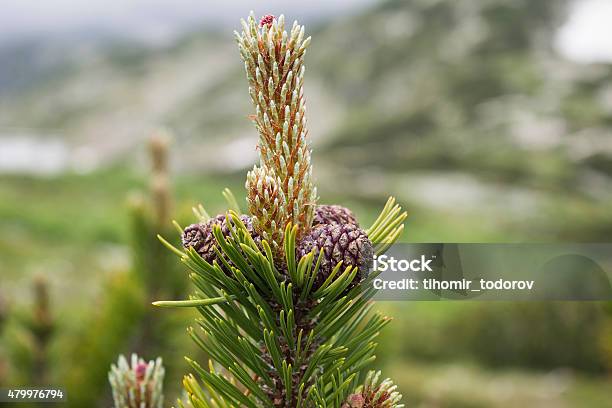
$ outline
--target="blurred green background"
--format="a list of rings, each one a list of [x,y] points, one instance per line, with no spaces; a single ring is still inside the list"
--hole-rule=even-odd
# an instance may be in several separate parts
[[[110,406],[106,372],[118,353],[139,350],[147,359],[161,353],[168,365],[167,396],[176,398],[185,366],[182,355],[195,353],[184,331],[193,317],[189,312],[151,310],[150,299],[184,296],[185,272],[154,238],[156,231],[177,240],[172,224],[156,219],[163,213],[185,225],[192,220],[191,207],[202,202],[212,214],[226,209],[220,192],[228,186],[241,198],[246,169],[255,164],[257,135],[247,116],[252,113],[242,67],[231,36],[233,25],[204,23],[158,43],[114,35],[26,37],[0,45],[0,385],[65,384],[72,406]],[[404,242],[610,242],[612,234],[612,57],[581,61],[563,53],[562,32],[579,12],[580,1],[476,0],[399,1],[367,1],[330,12],[307,10],[313,41],[307,56],[306,95],[315,172],[322,203],[339,203],[353,209],[364,226],[370,224],[390,193],[410,212]],[[612,307],[602,303],[423,302],[378,304],[395,320],[381,336],[377,364],[400,385],[408,407],[612,407]],[[149,151],[149,139],[159,126],[169,130],[168,165],[157,166]],[[256,5],[256,14],[270,12],[264,4]],[[299,8],[288,19],[301,18]]]

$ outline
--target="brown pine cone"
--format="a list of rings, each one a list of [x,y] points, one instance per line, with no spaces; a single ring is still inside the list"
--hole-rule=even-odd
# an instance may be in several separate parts
[[[352,224],[334,225],[327,224],[315,227],[305,236],[299,244],[297,251],[298,259],[308,254],[314,249],[315,263],[320,250],[324,251],[317,276],[314,283],[314,289],[321,286],[339,262],[343,261],[342,270],[348,266],[355,266],[359,268],[351,287],[358,283],[368,275],[373,262],[373,247],[365,232],[357,226]]]
[[[318,205],[316,208],[312,226],[323,225],[353,224],[354,225],[359,226],[357,220],[352,211],[347,208],[337,205]]]
[[[223,236],[227,238],[230,234],[230,225],[226,219],[225,214],[221,214],[212,218],[205,223],[192,224],[183,230],[182,239],[183,248],[187,249],[193,247],[204,260],[211,264],[218,257],[213,247],[217,244],[213,232],[213,225],[220,225]],[[240,215],[240,218],[255,241],[258,242],[259,238],[253,228],[252,222],[250,217],[246,215]]]

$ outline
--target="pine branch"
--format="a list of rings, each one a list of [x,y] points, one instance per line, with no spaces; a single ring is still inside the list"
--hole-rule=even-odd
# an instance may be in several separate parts
[[[253,13],[246,21],[242,20],[243,32],[235,34],[249,83],[249,93],[256,111],[253,120],[259,133],[260,166],[254,168],[247,178],[248,201],[256,230],[263,236],[269,236],[275,250],[282,246],[282,234],[286,225],[290,222],[298,227],[298,239],[311,228],[317,196],[316,188],[312,182],[311,153],[307,140],[307,135],[303,89],[305,67],[303,63],[304,54],[310,42],[310,37],[304,39],[304,27],[294,23],[289,33],[285,29],[282,14],[278,19],[267,15],[258,26]],[[257,201],[256,197],[265,197],[259,194],[262,188],[270,193],[270,199]]]
[[[49,286],[48,282],[44,276],[37,276],[34,280],[33,285],[35,301],[30,329],[34,341],[33,348],[33,357],[34,363],[31,378],[36,385],[43,385],[48,381],[49,369],[48,358],[49,360],[49,345],[56,326],[50,305]]]
[[[182,253],[181,260],[194,272],[189,276],[200,292],[190,300],[175,304],[164,302],[164,306],[195,306],[203,317],[199,322],[199,330],[190,329],[190,334],[229,374],[203,373],[202,368],[191,362],[204,384],[222,395],[231,406],[247,405],[281,407],[333,405],[333,401],[346,398],[360,372],[374,357],[375,339],[382,328],[389,322],[388,318],[374,314],[365,323],[375,291],[370,284],[377,274],[373,274],[358,286],[348,289],[355,276],[356,268],[336,266],[337,277],[329,279],[315,291],[312,286],[313,277],[317,275],[319,262],[313,263],[313,253],[299,260],[288,282],[279,282],[274,272],[276,261],[257,245],[237,214],[230,212],[229,216],[232,220],[232,233],[224,237],[219,226],[214,230],[220,253],[228,258],[223,268],[216,260],[211,264],[204,260],[192,249]],[[286,253],[295,254],[295,237],[298,229],[289,227],[284,242]],[[283,260],[288,265],[296,262],[289,256]]]
[[[150,190],[152,198],[155,220],[159,228],[163,228],[165,224],[168,220],[172,211],[172,196],[170,188],[168,161],[168,153],[170,141],[170,135],[167,131],[159,130],[152,135],[149,145],[152,164],[152,175],[150,183]]]
[[[265,16],[258,26],[252,13],[236,37],[244,63],[256,114],[253,118],[259,134],[260,165],[247,174],[247,199],[250,216],[239,214],[237,202],[231,194],[224,193],[232,210],[211,218],[201,205],[193,211],[199,220],[182,231],[182,249],[176,248],[164,239],[159,238],[191,271],[189,276],[197,291],[188,300],[154,302],[158,306],[195,308],[201,316],[188,332],[195,343],[211,356],[207,369],[191,359],[187,359],[197,376],[189,375],[183,380],[189,401],[179,402],[179,407],[260,407],[279,408],[342,407],[349,395],[361,392],[372,404],[361,407],[398,407],[399,396],[388,380],[377,384],[377,377],[367,377],[365,384],[359,388],[365,368],[375,359],[376,337],[390,319],[371,311],[375,290],[372,283],[378,273],[371,272],[373,252],[383,253],[402,233],[406,213],[390,198],[374,224],[366,231],[361,229],[351,211],[336,205],[316,206],[316,189],[312,182],[312,173],[304,112],[303,81],[303,57],[311,38],[304,39],[304,28],[295,23],[288,34],[284,29],[284,17]]]

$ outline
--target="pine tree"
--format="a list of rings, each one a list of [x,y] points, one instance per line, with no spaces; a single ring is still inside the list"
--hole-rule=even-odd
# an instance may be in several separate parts
[[[8,306],[2,292],[0,290],[0,344],[2,344],[2,336],[5,323],[7,319],[8,311]],[[0,352],[0,384],[5,384],[6,378],[7,365],[6,356],[6,352],[2,346],[3,349]]]
[[[190,278],[197,290],[188,300],[155,302],[157,306],[196,307],[201,316],[188,331],[195,342],[212,356],[207,365],[187,358],[196,375],[187,375],[183,382],[189,401],[178,406],[209,407],[400,407],[400,396],[388,380],[378,383],[378,374],[371,373],[364,378],[364,371],[375,360],[376,336],[391,319],[371,311],[375,290],[370,283],[378,273],[371,272],[373,253],[382,254],[403,232],[404,213],[391,197],[370,229],[361,229],[350,210],[337,206],[316,206],[317,195],[313,180],[305,118],[304,77],[304,56],[311,37],[304,38],[304,28],[295,22],[289,32],[284,30],[284,17],[265,16],[258,25],[252,13],[236,37],[249,81],[249,92],[256,110],[253,120],[259,135],[260,164],[248,173],[246,185],[249,215],[241,215],[233,195],[226,193],[232,210],[211,218],[201,206],[195,210],[199,222],[181,230],[184,248],[176,248],[160,237],[191,271]]]
[[[35,301],[33,317],[30,328],[34,341],[34,363],[32,377],[36,385],[45,385],[49,380],[48,376],[49,366],[49,344],[55,328],[55,324],[50,305],[49,287],[47,279],[42,276],[37,276],[34,281],[34,289]]]
[[[11,316],[8,315],[7,305],[0,296],[0,335],[2,331],[2,325],[6,319],[8,337],[0,339],[0,384],[10,383],[23,385],[27,384],[40,386],[48,384],[53,375],[52,357],[50,352],[52,344],[56,340],[57,328],[56,319],[53,311],[48,280],[42,275],[36,275],[32,281],[32,294],[33,300],[32,307],[24,310],[11,308]]]
[[[70,358],[62,358],[58,377],[62,378],[70,396],[67,404],[71,407],[92,406],[108,391],[104,375],[108,370],[110,363],[118,353],[130,350],[144,356],[161,355],[168,363],[164,369],[169,380],[179,378],[182,373],[178,368],[176,353],[182,355],[188,340],[176,335],[184,324],[181,314],[159,315],[145,306],[148,302],[161,297],[178,297],[185,293],[185,282],[177,272],[172,254],[160,247],[155,232],[167,233],[174,230],[169,220],[173,202],[168,163],[171,134],[162,130],[156,130],[149,138],[151,169],[148,194],[141,192],[131,192],[127,201],[129,212],[131,244],[131,267],[126,270],[120,269],[106,276],[102,283],[104,296],[96,303],[97,307],[86,315],[88,323],[61,343],[62,353]],[[169,393],[175,392],[175,387],[167,389]]]

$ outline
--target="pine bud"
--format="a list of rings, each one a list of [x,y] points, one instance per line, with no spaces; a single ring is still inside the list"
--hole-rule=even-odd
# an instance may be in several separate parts
[[[172,205],[172,197],[169,176],[168,161],[170,140],[170,136],[165,130],[158,130],[151,137],[149,146],[152,165],[152,172],[150,184],[150,188],[155,218],[158,228],[164,226],[169,221]]]
[[[385,379],[379,384],[378,382],[381,372],[370,371],[367,376],[364,384],[357,389],[355,393],[349,395],[346,401],[341,408],[400,408],[405,406],[399,403],[402,397],[396,390],[397,386],[389,379]]]
[[[149,147],[152,165],[152,171],[155,173],[168,173],[168,154],[170,142],[170,137],[169,133],[163,130],[157,130],[151,137],[149,143]]]
[[[365,404],[365,399],[363,395],[361,394],[351,394],[347,399],[346,403],[343,406],[343,408],[363,408]]]
[[[135,354],[131,355],[131,366],[123,355],[119,357],[117,365],[112,365],[108,377],[111,385],[115,408],[161,408],[163,405],[163,382],[165,371],[160,357],[155,361],[146,362]]]
[[[270,27],[272,24],[275,18],[273,15],[266,15],[262,17],[260,21],[260,27],[264,27],[265,26]]]
[[[303,60],[310,38],[304,39],[304,28],[295,23],[289,33],[285,30],[284,15],[277,19],[271,15],[264,16],[258,24],[252,14],[247,20],[242,22],[243,32],[235,34],[249,83],[249,91],[255,110],[253,120],[259,135],[260,172],[265,172],[275,183],[269,192],[277,191],[278,202],[263,197],[257,183],[247,179],[250,212],[257,220],[255,227],[256,231],[270,240],[272,245],[282,251],[284,229],[289,222],[298,227],[298,238],[304,236],[311,227],[318,193],[312,180],[311,152],[307,137],[303,83],[304,68]],[[264,211],[269,215],[274,213],[275,233],[269,229],[270,220],[260,219]],[[249,176],[256,179],[257,168]],[[259,195],[259,201],[253,198]]]
[[[273,174],[268,168],[255,166],[252,171],[248,172],[246,184],[248,208],[252,218],[254,230],[258,232],[262,238],[269,242],[276,255],[280,255],[282,246],[278,244],[282,241],[283,226],[287,221],[287,215],[283,203],[285,203],[285,198],[280,179]]]

